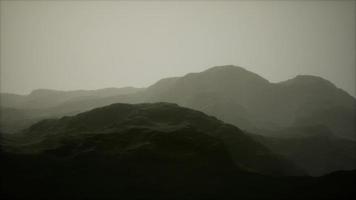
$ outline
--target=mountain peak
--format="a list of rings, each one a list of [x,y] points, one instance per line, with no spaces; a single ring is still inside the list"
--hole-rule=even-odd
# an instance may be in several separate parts
[[[36,89],[32,91],[29,95],[41,95],[51,93],[57,93],[62,92],[64,91],[56,90],[48,89],[44,89],[40,88],[42,89]]]
[[[294,78],[297,80],[304,81],[318,81],[331,82],[321,77],[312,75],[298,75]]]
[[[312,75],[297,75],[297,76],[291,79],[285,81],[280,83],[286,84],[303,85],[314,85],[325,86],[334,88],[336,87],[334,84],[327,80],[321,77]]]
[[[215,66],[208,69],[203,72],[210,72],[225,71],[242,71],[249,72],[249,71],[242,67],[234,65],[223,65],[219,66]]]
[[[239,66],[231,65],[221,65],[223,66],[218,66],[212,67],[198,74],[221,74],[225,76],[223,77],[238,78],[251,79],[260,80],[264,80],[262,81],[267,82],[269,81],[259,75],[244,68]]]

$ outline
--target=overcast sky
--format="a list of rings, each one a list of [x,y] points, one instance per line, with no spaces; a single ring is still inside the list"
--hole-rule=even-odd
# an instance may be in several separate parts
[[[145,87],[162,78],[183,75],[190,72],[198,72],[213,66],[230,64],[239,65],[264,77],[273,82],[281,81],[292,78],[299,74],[308,74],[322,76],[355,96],[356,57],[355,25],[356,1],[226,1],[222,2],[208,1],[136,1],[132,2],[116,1],[1,1],[0,47],[1,91],[24,94],[38,88],[67,90],[130,86]]]

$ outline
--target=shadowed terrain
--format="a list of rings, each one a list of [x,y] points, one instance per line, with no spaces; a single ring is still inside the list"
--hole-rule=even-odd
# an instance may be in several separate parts
[[[70,117],[45,120],[35,124],[18,135],[5,135],[2,145],[1,157],[3,162],[2,187],[3,196],[21,198],[84,198],[167,199],[246,198],[296,198],[353,197],[354,172],[341,172],[319,178],[284,176],[290,174],[304,174],[290,162],[269,152],[265,147],[253,140],[239,129],[200,112],[165,103],[131,105],[127,104],[114,104]],[[326,193],[319,192],[326,188],[334,188]]]
[[[269,133],[270,136],[250,135],[254,139],[269,148],[274,153],[281,155],[290,160],[300,167],[307,170],[310,175],[316,176],[320,176],[324,174],[330,173],[330,171],[345,170],[352,170],[356,168],[356,142],[335,136],[326,128],[322,126],[309,126],[307,127],[293,127],[278,131],[278,132]]]

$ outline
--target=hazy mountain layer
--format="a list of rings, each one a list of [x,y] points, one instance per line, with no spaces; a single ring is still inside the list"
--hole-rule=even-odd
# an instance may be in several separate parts
[[[2,93],[0,97],[1,99],[1,107],[24,109],[30,110],[39,109],[43,109],[53,107],[68,101],[78,101],[88,99],[93,99],[100,98],[109,97],[126,94],[131,94],[141,90],[142,89],[130,87],[125,87],[123,88],[109,88],[94,90],[87,90],[65,91],[42,89],[35,90],[28,95],[18,95],[6,93]]]
[[[83,101],[95,101],[98,99],[105,99],[122,95],[132,94],[143,89],[141,89],[130,87],[125,87],[123,88],[108,88],[96,90],[59,91],[55,90],[40,89],[34,91],[28,95],[19,95],[4,93],[1,94],[0,99],[0,127],[3,132],[10,133],[16,132],[22,129],[30,126],[30,125],[43,119],[67,115],[84,111],[79,105],[85,105]],[[65,105],[57,109],[54,109],[59,105]],[[93,107],[97,107],[95,104]]]
[[[339,170],[351,170],[356,169],[356,142],[334,136],[329,130],[324,127],[316,126],[311,127],[299,127],[289,128],[268,134],[273,136],[250,135],[255,139],[266,146],[274,153],[282,155],[292,161],[300,167],[304,169],[311,175],[318,176]]]

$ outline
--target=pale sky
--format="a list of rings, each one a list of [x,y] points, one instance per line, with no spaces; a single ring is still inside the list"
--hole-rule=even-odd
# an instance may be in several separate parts
[[[198,72],[213,66],[231,64],[243,67],[260,75],[273,82],[281,81],[292,78],[299,74],[317,75],[324,77],[356,97],[356,42],[355,38],[356,1],[336,1],[164,1],[1,1],[0,48],[1,92],[8,92],[24,94],[38,88],[44,88],[64,90],[89,89],[130,86],[146,87],[162,78],[173,76],[179,76],[192,72]]]

